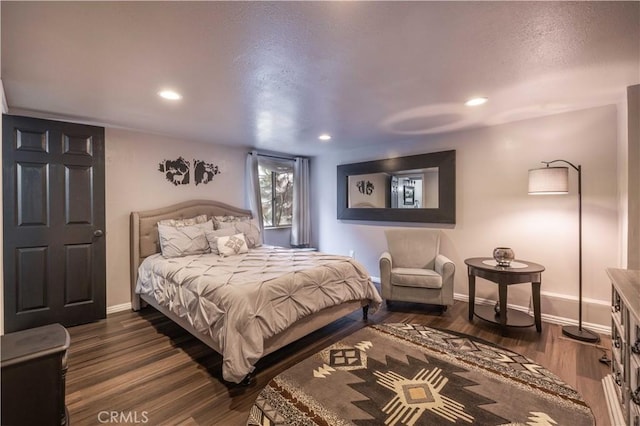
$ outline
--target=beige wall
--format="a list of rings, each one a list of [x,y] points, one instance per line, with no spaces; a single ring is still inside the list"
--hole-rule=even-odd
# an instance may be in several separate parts
[[[391,227],[430,226],[420,224],[348,221],[336,220],[336,165],[341,164],[446,150],[456,149],[457,209],[456,227],[441,227],[444,233],[443,250],[456,264],[455,292],[464,297],[468,292],[465,257],[490,256],[494,247],[508,246],[513,248],[518,258],[543,264],[546,268],[542,281],[543,311],[547,319],[558,318],[563,321],[577,318],[578,271],[578,223],[577,172],[570,170],[571,192],[566,196],[527,196],[527,169],[540,167],[543,160],[564,159],[583,166],[583,199],[584,319],[606,330],[610,324],[609,311],[610,285],[604,269],[620,266],[620,239],[618,225],[617,160],[617,111],[614,105],[490,127],[437,136],[424,137],[422,141],[399,143],[401,137],[389,136],[389,143],[376,150],[370,148],[320,156],[314,159],[314,170],[319,172],[312,177],[313,200],[328,200],[314,205],[314,230],[320,250],[347,255],[353,249],[356,259],[363,263],[374,277],[379,275],[378,257],[385,249],[384,229]],[[525,308],[530,304],[530,285],[511,286],[509,293],[509,303]],[[478,288],[478,297],[497,300],[497,287],[481,279]]]
[[[0,244],[0,335],[4,335],[4,302],[3,298],[4,282],[3,277],[4,279],[3,264],[4,266],[3,247],[4,244]],[[0,241],[3,241],[3,209],[0,209]],[[3,135],[2,125],[0,119],[0,148],[2,145],[2,133]],[[6,113],[5,108],[5,103],[2,101],[2,113]],[[2,149],[0,149],[0,164],[2,164]],[[2,173],[0,173],[0,188],[2,188]],[[5,99],[4,88],[1,94],[3,100]],[[0,73],[0,88],[2,88],[1,77],[1,70]],[[0,3],[0,21],[1,19],[1,1]],[[1,54],[0,57],[0,70],[2,69],[1,64]],[[0,47],[1,45],[1,35],[0,37]]]
[[[0,244],[0,335],[4,335],[4,301],[3,297],[4,291],[4,273],[3,269],[4,261],[3,248],[4,244],[3,235],[3,209],[0,209],[0,241],[2,241],[2,244]],[[0,147],[2,143],[2,135],[3,131],[0,123]],[[0,187],[1,189],[3,184],[2,177],[2,173],[0,173]],[[0,149],[0,165],[2,161],[2,149]]]
[[[628,225],[627,242],[627,267],[630,269],[640,269],[640,85],[637,85],[628,87],[627,94],[627,128],[625,129],[627,134],[627,160],[628,184],[627,227]]]
[[[425,226],[399,223],[344,222],[336,220],[336,165],[402,155],[408,155],[450,149],[457,149],[457,225],[452,228],[444,228],[443,249],[457,264],[455,293],[467,294],[467,284],[463,260],[467,257],[489,255],[494,246],[507,245],[514,249],[518,258],[536,261],[548,267],[543,276],[543,311],[548,317],[573,318],[577,315],[577,201],[575,191],[575,173],[570,172],[574,188],[569,196],[551,197],[526,196],[527,169],[539,166],[540,161],[561,158],[583,165],[585,321],[608,327],[609,284],[603,269],[610,266],[621,267],[621,250],[618,226],[616,133],[617,127],[616,107],[610,106],[447,135],[425,138],[420,142],[389,144],[384,147],[329,154],[313,159],[312,189],[316,195],[312,199],[314,244],[324,251],[347,254],[352,250],[373,276],[379,275],[377,259],[385,247],[383,230],[391,226]],[[243,207],[245,150],[108,128],[106,132],[107,306],[113,308],[129,304],[129,215],[131,211],[155,208],[193,198],[212,198]],[[159,161],[178,157],[195,158],[218,164],[223,172],[207,185],[177,187],[169,184],[157,169]],[[529,302],[529,287],[516,285],[510,292],[509,303],[526,307]],[[485,283],[478,287],[480,297],[496,298],[495,286]],[[321,199],[329,202],[323,203],[313,202]]]
[[[246,150],[230,148],[212,144],[198,143],[117,129],[106,128],[106,233],[107,255],[107,306],[113,308],[130,302],[129,285],[129,216],[132,211],[152,209],[191,199],[214,199],[245,208],[244,189],[244,169]],[[167,159],[175,159],[180,156],[192,162],[194,158],[219,165],[221,172],[209,183],[196,186],[193,181],[188,185],[175,186],[168,182],[158,170],[158,162]]]
[[[617,152],[618,192],[618,203],[619,231],[620,239],[619,243],[621,256],[620,261],[620,266],[625,268],[628,264],[628,251],[629,219],[628,215],[629,187],[629,175],[628,168],[629,164],[628,147],[628,110],[627,93],[618,101],[617,108],[618,112],[617,116],[618,122],[617,134],[618,138]]]
[[[640,269],[640,85],[628,86],[623,98],[618,102],[618,169],[619,219],[621,255],[621,267],[632,269]]]

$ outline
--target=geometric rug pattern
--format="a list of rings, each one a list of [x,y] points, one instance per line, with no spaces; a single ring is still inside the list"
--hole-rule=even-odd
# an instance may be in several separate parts
[[[358,331],[290,368],[270,381],[258,396],[247,421],[247,425],[322,425],[331,426],[354,425],[527,425],[531,426],[554,425],[595,425],[592,412],[577,392],[542,366],[517,353],[470,336],[416,324],[397,323],[372,325]]]

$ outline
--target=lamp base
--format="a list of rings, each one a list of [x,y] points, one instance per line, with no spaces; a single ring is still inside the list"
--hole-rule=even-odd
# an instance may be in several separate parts
[[[595,333],[584,328],[576,326],[563,326],[562,329],[562,333],[567,336],[574,339],[586,342],[597,343],[601,338]]]

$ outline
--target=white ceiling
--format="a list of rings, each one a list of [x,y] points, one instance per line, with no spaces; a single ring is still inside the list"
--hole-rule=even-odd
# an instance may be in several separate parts
[[[192,140],[314,156],[326,149],[390,143],[416,139],[429,140],[427,135],[619,102],[623,97],[627,86],[640,83],[640,2],[161,2],[1,2],[1,77],[10,111],[140,130]],[[157,91],[172,87],[184,96],[174,103],[158,98]],[[486,106],[467,108],[462,102],[477,95],[490,97]],[[332,133],[333,139],[322,144],[317,138],[322,131]]]

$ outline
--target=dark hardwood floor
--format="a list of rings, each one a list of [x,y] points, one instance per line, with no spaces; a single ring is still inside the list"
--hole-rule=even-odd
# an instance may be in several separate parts
[[[242,387],[223,382],[221,375],[221,356],[217,354],[152,308],[147,308],[139,312],[123,312],[109,315],[107,319],[95,323],[69,328],[71,339],[68,363],[66,398],[72,426],[104,424],[106,419],[119,424],[181,425],[244,425],[255,397],[271,378],[312,354],[365,326],[360,313],[354,313],[266,357],[259,362],[255,385]],[[419,323],[473,335],[523,354],[542,364],[580,392],[592,409],[598,425],[610,424],[600,379],[608,372],[608,367],[598,361],[605,349],[610,356],[610,337],[604,336],[598,347],[562,337],[560,326],[544,323],[540,334],[533,328],[510,330],[508,336],[502,337],[498,328],[479,320],[470,323],[467,319],[467,303],[458,302],[444,314],[427,306],[396,303],[391,311],[384,307],[369,316],[369,323],[394,322]]]

